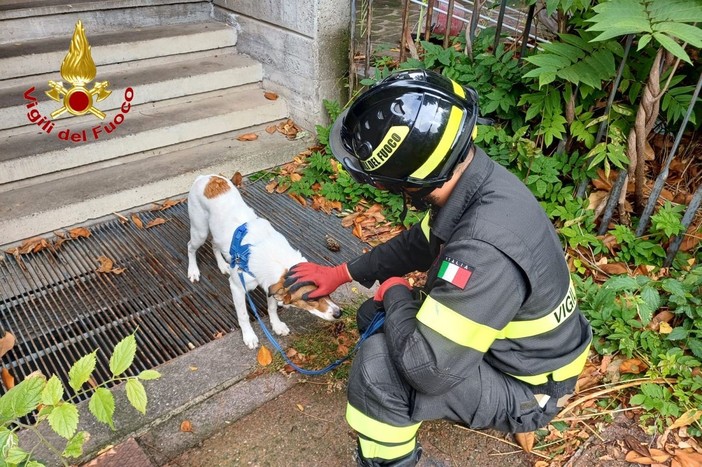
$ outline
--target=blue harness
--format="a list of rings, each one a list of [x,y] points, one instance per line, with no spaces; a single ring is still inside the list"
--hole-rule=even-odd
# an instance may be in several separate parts
[[[337,367],[349,358],[360,346],[363,341],[383,326],[385,316],[385,312],[377,312],[370,324],[360,337],[359,340],[346,356],[341,358],[321,369],[317,370],[308,370],[300,367],[290,360],[286,353],[265,325],[259,314],[255,305],[250,295],[246,289],[245,280],[243,274],[244,272],[253,277],[255,276],[250,272],[248,264],[250,253],[250,244],[242,244],[242,241],[247,232],[247,224],[243,223],[235,231],[230,246],[229,252],[231,257],[230,264],[231,268],[238,268],[238,275],[245,292],[248,303],[254,315],[266,336],[274,347],[291,367],[302,374],[309,375],[321,375],[326,373]]]
[[[247,232],[247,224],[243,222],[235,231],[230,246],[229,252],[231,257],[230,262],[230,266],[233,268],[237,268],[245,272],[253,277],[253,275],[249,269],[248,264],[250,253],[250,244],[242,245],[242,241]]]

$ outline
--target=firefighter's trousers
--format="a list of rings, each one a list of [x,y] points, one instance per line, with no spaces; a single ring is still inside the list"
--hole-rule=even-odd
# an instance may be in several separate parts
[[[380,331],[367,339],[361,346],[353,362],[348,387],[347,421],[359,434],[359,440],[363,456],[367,458],[395,459],[412,452],[416,443],[416,433],[423,420],[444,419],[460,423],[475,429],[490,428],[505,432],[530,432],[546,425],[558,412],[557,399],[542,395],[535,395],[525,383],[500,372],[484,362],[475,369],[474,374],[466,375],[465,380],[444,394],[434,396],[417,392],[402,377],[391,360],[384,335]],[[366,328],[378,308],[371,298],[359,308],[357,317],[360,331]]]

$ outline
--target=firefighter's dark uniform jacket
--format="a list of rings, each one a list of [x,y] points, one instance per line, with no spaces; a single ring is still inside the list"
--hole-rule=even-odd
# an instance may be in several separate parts
[[[590,326],[579,310],[562,249],[552,224],[535,198],[516,177],[477,148],[474,158],[462,175],[446,203],[430,221],[428,217],[399,236],[348,263],[350,275],[365,286],[417,270],[429,272],[423,294],[416,294],[401,286],[390,287],[384,298],[386,317],[384,331],[389,355],[402,378],[419,394],[435,398],[460,385],[477,365],[487,363],[500,372],[525,383],[536,394],[547,394],[555,400],[571,390],[586,361],[592,334]],[[436,276],[444,260],[470,272],[468,281],[463,288]]]

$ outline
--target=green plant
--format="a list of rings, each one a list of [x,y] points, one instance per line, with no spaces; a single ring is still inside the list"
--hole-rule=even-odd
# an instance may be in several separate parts
[[[653,429],[660,432],[666,426],[665,417],[675,417],[702,404],[702,377],[699,373],[702,357],[702,302],[699,295],[702,290],[702,265],[687,271],[674,271],[671,277],[656,281],[644,276],[613,276],[600,286],[594,283],[591,278],[584,279],[574,276],[581,309],[589,319],[595,334],[593,344],[598,352],[604,354],[623,353],[628,359],[636,354],[645,360],[648,367],[646,378],[669,378],[667,387],[654,384],[644,384],[630,401],[631,405],[640,405],[647,411],[642,418],[642,422],[649,423]],[[667,310],[675,314],[670,326],[657,328],[651,326],[653,317],[661,310]],[[698,423],[688,428],[698,433],[701,427]]]
[[[137,411],[146,414],[147,396],[141,381],[157,379],[161,376],[156,370],[145,370],[135,377],[122,376],[133,362],[137,346],[135,337],[132,333],[116,345],[109,361],[110,379],[99,385],[93,382],[89,388],[83,387],[90,382],[97,363],[97,350],[83,357],[73,364],[68,374],[68,384],[73,391],[73,396],[66,398],[66,389],[58,376],[53,375],[48,379],[40,373],[34,373],[0,397],[0,449],[2,465],[14,466],[37,467],[44,465],[31,459],[33,450],[39,445],[43,445],[59,457],[64,465],[68,465],[67,459],[82,457],[83,445],[90,435],[84,431],[77,432],[79,415],[75,401],[78,397],[91,393],[88,409],[96,419],[114,429],[113,416],[115,409],[114,397],[106,387],[124,381],[128,400]],[[52,430],[67,441],[63,449],[56,447],[42,436],[39,427],[46,422]],[[27,430],[35,434],[39,441],[33,448],[19,447],[18,430]],[[34,413],[34,423],[23,420]]]

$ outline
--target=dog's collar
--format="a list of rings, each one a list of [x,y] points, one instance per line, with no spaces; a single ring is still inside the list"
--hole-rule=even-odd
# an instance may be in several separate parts
[[[253,275],[250,271],[248,265],[250,253],[250,244],[246,244],[242,245],[242,241],[247,232],[247,224],[245,223],[239,226],[234,232],[229,251],[231,257],[230,264],[231,268],[238,268],[242,271],[245,272],[253,277]]]

